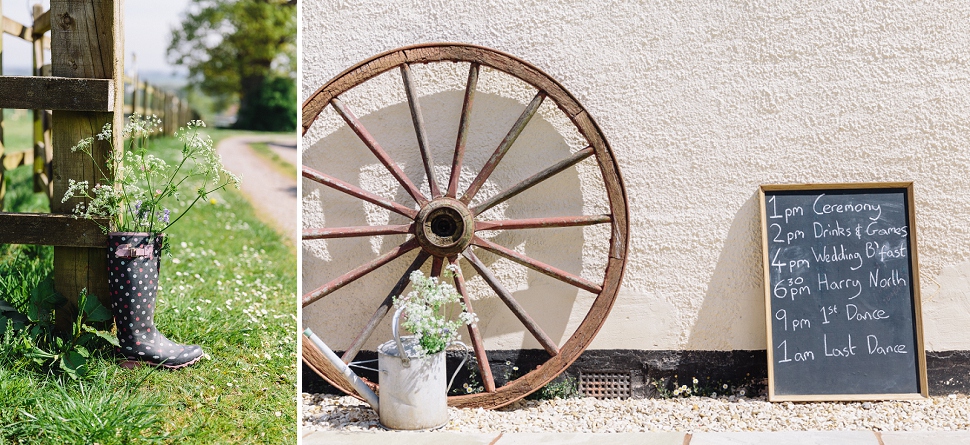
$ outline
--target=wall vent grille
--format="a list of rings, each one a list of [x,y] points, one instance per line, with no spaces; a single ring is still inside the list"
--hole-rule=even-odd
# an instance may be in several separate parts
[[[626,399],[631,397],[631,388],[632,372],[584,372],[580,371],[579,382],[579,389],[585,396],[600,399]]]

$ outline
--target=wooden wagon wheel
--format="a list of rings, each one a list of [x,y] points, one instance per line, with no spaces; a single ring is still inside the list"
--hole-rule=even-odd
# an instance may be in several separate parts
[[[467,261],[551,357],[536,369],[497,388],[477,324],[468,328],[484,388],[482,393],[449,397],[450,406],[495,408],[509,404],[542,387],[566,369],[585,350],[606,319],[616,297],[625,265],[628,240],[628,217],[626,198],[616,160],[598,126],[571,94],[540,70],[514,57],[483,47],[459,44],[428,44],[395,49],[361,62],[332,79],[304,102],[302,121],[304,135],[325,107],[331,105],[417,204],[411,208],[359,188],[306,164],[302,168],[302,177],[406,217],[411,224],[304,229],[303,240],[408,234],[407,241],[303,295],[301,304],[305,307],[414,249],[418,254],[341,358],[349,363],[391,308],[391,297],[402,294],[408,283],[408,275],[432,258],[432,275],[440,272],[443,262]],[[426,196],[383,149],[340,98],[343,93],[392,68],[400,70],[411,113],[430,196]],[[583,321],[564,344],[558,346],[530,316],[475,253],[480,248],[596,295]],[[457,189],[479,71],[483,65],[527,82],[538,91],[466,190]],[[471,202],[545,99],[554,100],[589,145],[530,177],[472,206]],[[593,155],[609,202],[610,213],[606,214],[483,221],[477,217],[484,211],[579,163]],[[535,228],[599,225],[610,225],[610,246],[602,281],[595,282],[544,263],[476,235],[480,230],[498,231]],[[440,184],[434,174],[434,163],[427,142],[424,118],[409,65],[444,62],[469,62],[469,69],[450,178]],[[355,393],[334,377],[332,366],[312,344],[303,341],[303,361],[317,373],[349,394]],[[458,274],[454,281],[468,308],[474,310],[464,279]]]

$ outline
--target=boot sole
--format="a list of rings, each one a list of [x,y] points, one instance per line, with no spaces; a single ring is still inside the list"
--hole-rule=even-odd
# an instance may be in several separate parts
[[[200,361],[204,355],[201,355],[188,362],[178,365],[169,365],[162,363],[155,363],[147,361],[133,360],[126,360],[119,363],[119,366],[126,369],[132,369],[144,366],[151,366],[174,370],[186,367],[194,364]]]

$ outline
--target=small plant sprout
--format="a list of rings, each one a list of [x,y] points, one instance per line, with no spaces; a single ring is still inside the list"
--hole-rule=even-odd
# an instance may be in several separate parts
[[[405,295],[393,298],[394,307],[403,308],[403,327],[416,336],[419,343],[419,352],[423,355],[432,355],[445,349],[450,342],[458,338],[461,324],[471,325],[479,320],[476,315],[467,311],[457,291],[453,285],[443,282],[437,277],[426,277],[419,269],[410,274],[412,291]],[[442,273],[442,278],[452,278],[459,271],[454,265],[448,265]],[[458,315],[454,315],[455,309],[460,309]]]

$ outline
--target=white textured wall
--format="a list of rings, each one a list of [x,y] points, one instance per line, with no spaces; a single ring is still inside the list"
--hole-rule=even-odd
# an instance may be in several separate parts
[[[594,0],[415,2],[317,0],[302,3],[302,93],[305,98],[339,72],[368,57],[401,46],[434,41],[464,42],[491,47],[528,61],[562,83],[598,121],[620,163],[630,202],[631,238],[626,277],[612,314],[591,347],[642,349],[765,349],[764,318],[756,190],[765,183],[914,181],[926,349],[935,350],[970,349],[970,149],[970,3],[963,1],[701,1],[617,2]],[[304,287],[320,282],[334,263],[320,247],[304,250]],[[321,140],[333,137],[324,121],[304,138],[304,162],[325,162]],[[318,330],[340,322],[348,308],[307,309],[303,322]],[[308,222],[324,222],[326,203],[306,188]],[[359,180],[374,158],[362,148],[359,161],[345,161],[359,170],[346,173]],[[400,98],[356,99],[375,110],[403,100],[403,91]],[[582,312],[579,294],[571,308]]]

